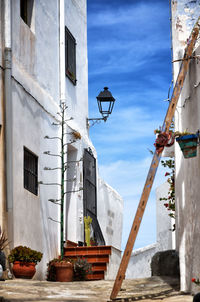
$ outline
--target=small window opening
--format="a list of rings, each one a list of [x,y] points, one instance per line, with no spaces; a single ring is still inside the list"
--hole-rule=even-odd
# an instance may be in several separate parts
[[[24,188],[36,195],[38,195],[38,157],[28,150],[29,149],[24,148]]]
[[[67,28],[66,26],[65,28],[65,51],[66,69],[66,74],[68,78],[72,81],[75,86],[76,84],[76,45],[76,40]]]
[[[30,27],[31,27],[31,24],[33,12],[33,6],[34,0],[20,0],[20,15],[24,22]]]

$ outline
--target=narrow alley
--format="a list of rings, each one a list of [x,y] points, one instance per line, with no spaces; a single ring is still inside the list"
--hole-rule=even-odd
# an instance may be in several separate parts
[[[113,285],[113,281],[103,281],[73,282],[63,283],[57,282],[37,281],[30,280],[17,279],[13,280],[8,280],[1,283],[0,292],[0,301],[5,302],[14,302],[21,301],[25,302],[32,301],[69,301],[73,302],[84,301],[88,301],[105,302],[110,301],[109,299],[111,291]],[[192,302],[192,295],[183,295],[179,292],[178,281],[177,279],[162,277],[150,277],[152,278],[128,280],[124,280],[122,288],[117,297],[114,301],[130,302],[131,301],[143,301],[148,302],[152,301],[163,302]]]

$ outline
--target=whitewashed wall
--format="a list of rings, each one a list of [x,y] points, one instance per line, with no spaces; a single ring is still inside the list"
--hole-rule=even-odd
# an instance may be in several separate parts
[[[105,280],[115,280],[119,267],[121,260],[121,250],[113,247],[111,249],[111,253],[110,257],[109,262],[107,265],[107,269],[105,273]]]
[[[4,35],[0,34],[0,224],[2,227],[6,232],[7,234],[6,221],[6,215],[5,211],[6,203],[6,199],[5,178],[5,152],[4,137],[5,133],[4,120],[4,114],[3,116],[4,108],[4,97],[3,82],[4,74],[3,70],[4,66],[3,58],[4,42]],[[3,33],[4,29],[4,21],[3,14],[0,14],[0,33],[1,33]],[[3,3],[1,0],[0,5],[0,11],[2,12],[4,8]]]
[[[5,132],[3,125],[3,82],[3,72],[0,68],[0,224],[3,229],[6,230],[5,221],[5,176],[5,159],[4,138],[4,130]]]
[[[199,277],[200,265],[199,257],[200,233],[199,210],[200,212],[199,193],[200,166],[199,161],[199,149],[198,147],[197,157],[189,159],[184,159],[177,142],[175,148],[176,174],[176,178],[175,182],[177,218],[176,224],[177,226],[177,246],[179,250],[180,261],[181,287],[181,291],[190,291],[192,287],[191,277]],[[186,129],[190,132],[196,132],[200,127],[200,108],[199,104],[200,92],[200,66],[197,60],[191,60],[190,66],[178,104],[175,116],[175,124],[176,130],[183,131]],[[172,5],[172,30],[173,54],[174,60],[181,58],[189,36],[193,26],[200,14],[200,1],[192,1],[180,0]],[[176,79],[177,74],[180,64],[175,63],[174,73],[174,79]],[[197,42],[195,54],[200,55],[200,49]],[[194,291],[198,290],[197,287],[192,286]]]
[[[131,279],[144,278],[151,277],[151,269],[150,265],[151,263],[151,259],[157,251],[157,243],[156,243],[137,249],[133,251],[130,259],[126,273],[126,279]]]
[[[49,150],[53,153],[58,153],[58,148],[55,142],[43,139],[45,135],[52,136],[59,136],[58,128],[51,124],[56,121],[53,117],[59,109],[59,37],[58,2],[50,1],[47,9],[42,1],[35,1],[34,6],[33,21],[30,28],[26,25],[20,17],[20,1],[12,1],[12,93],[13,111],[12,115],[13,119],[13,180],[13,230],[11,247],[19,245],[26,245],[44,253],[43,258],[38,268],[35,278],[44,279],[46,274],[46,263],[58,254],[58,244],[59,224],[52,221],[48,218],[59,220],[59,207],[49,202],[48,198],[58,198],[58,190],[56,186],[39,186],[39,190],[38,197],[24,188],[23,179],[23,160],[24,146],[38,156],[38,179],[44,183],[60,181],[58,172],[51,172],[43,170],[45,166],[50,167],[56,167],[60,164],[56,157],[51,157],[42,153]],[[11,220],[7,222],[11,225]]]
[[[98,188],[97,211],[97,216],[101,229],[103,233],[106,245],[111,245],[116,248],[120,250],[121,248],[122,233],[123,221],[123,201],[120,195],[111,187],[107,184],[100,178],[98,180]]]
[[[163,251],[171,249],[175,249],[175,242],[174,244],[175,232],[170,231],[173,229],[173,224],[175,223],[175,219],[174,219],[169,216],[169,212],[163,204],[167,202],[165,201],[160,201],[160,198],[164,198],[163,197],[167,198],[168,196],[169,186],[169,182],[165,182],[156,189],[156,224],[157,244],[157,250],[159,251]]]
[[[198,214],[200,210],[199,195],[200,164],[199,161],[199,146],[197,149],[197,157],[194,158],[184,159],[182,152],[178,144],[176,144],[175,152],[176,156],[176,179],[175,183],[177,210],[178,217],[177,218],[177,227],[178,225],[177,234],[177,244],[179,248],[181,277],[181,286],[182,290],[187,291],[191,289],[191,278],[199,274],[200,267],[200,263],[198,255],[200,240],[199,232],[200,228],[199,218]],[[193,60],[190,65],[190,69],[187,77],[184,86],[176,115],[176,130],[183,131],[186,129],[191,132],[195,133],[200,127],[200,109],[198,101],[200,96],[199,84],[200,78],[200,66]],[[200,55],[200,48],[198,48],[196,54]]]
[[[4,143],[3,134],[4,128],[2,127],[3,125],[3,78],[3,56],[2,58],[3,38],[1,34],[0,37],[0,164],[0,212],[0,224],[3,228],[3,214],[4,210],[3,207],[5,198],[4,185],[4,151],[3,153],[4,147]],[[2,18],[3,16],[1,13],[0,15],[0,32],[4,31],[3,30],[3,22]],[[4,3],[0,2],[0,11],[4,10],[3,9],[3,4]]]
[[[65,24],[72,34],[76,40],[76,62],[77,70],[76,79],[77,77],[76,87],[66,76],[66,98],[68,106],[69,114],[73,116],[78,128],[84,136],[88,136],[86,124],[86,119],[88,116],[88,71],[87,48],[87,29],[86,0],[70,0],[65,2]]]

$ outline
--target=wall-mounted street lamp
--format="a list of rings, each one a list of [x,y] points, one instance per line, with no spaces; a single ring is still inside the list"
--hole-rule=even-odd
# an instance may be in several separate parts
[[[89,121],[91,121],[93,122],[91,126],[103,120],[105,123],[107,120],[107,119],[112,112],[115,101],[115,100],[111,93],[108,89],[108,87],[104,87],[104,91],[101,91],[97,97],[96,96],[99,110],[100,114],[101,112],[102,118],[91,118],[87,119],[87,124],[89,127]]]

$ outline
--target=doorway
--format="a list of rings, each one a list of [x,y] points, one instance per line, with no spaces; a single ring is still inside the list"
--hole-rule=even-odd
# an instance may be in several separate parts
[[[93,232],[92,236],[94,240],[96,245],[105,245],[105,241],[97,218],[97,200],[96,179],[96,160],[91,151],[92,150],[85,149],[84,151],[83,162],[83,200],[84,216],[90,216],[92,219],[92,228]]]

